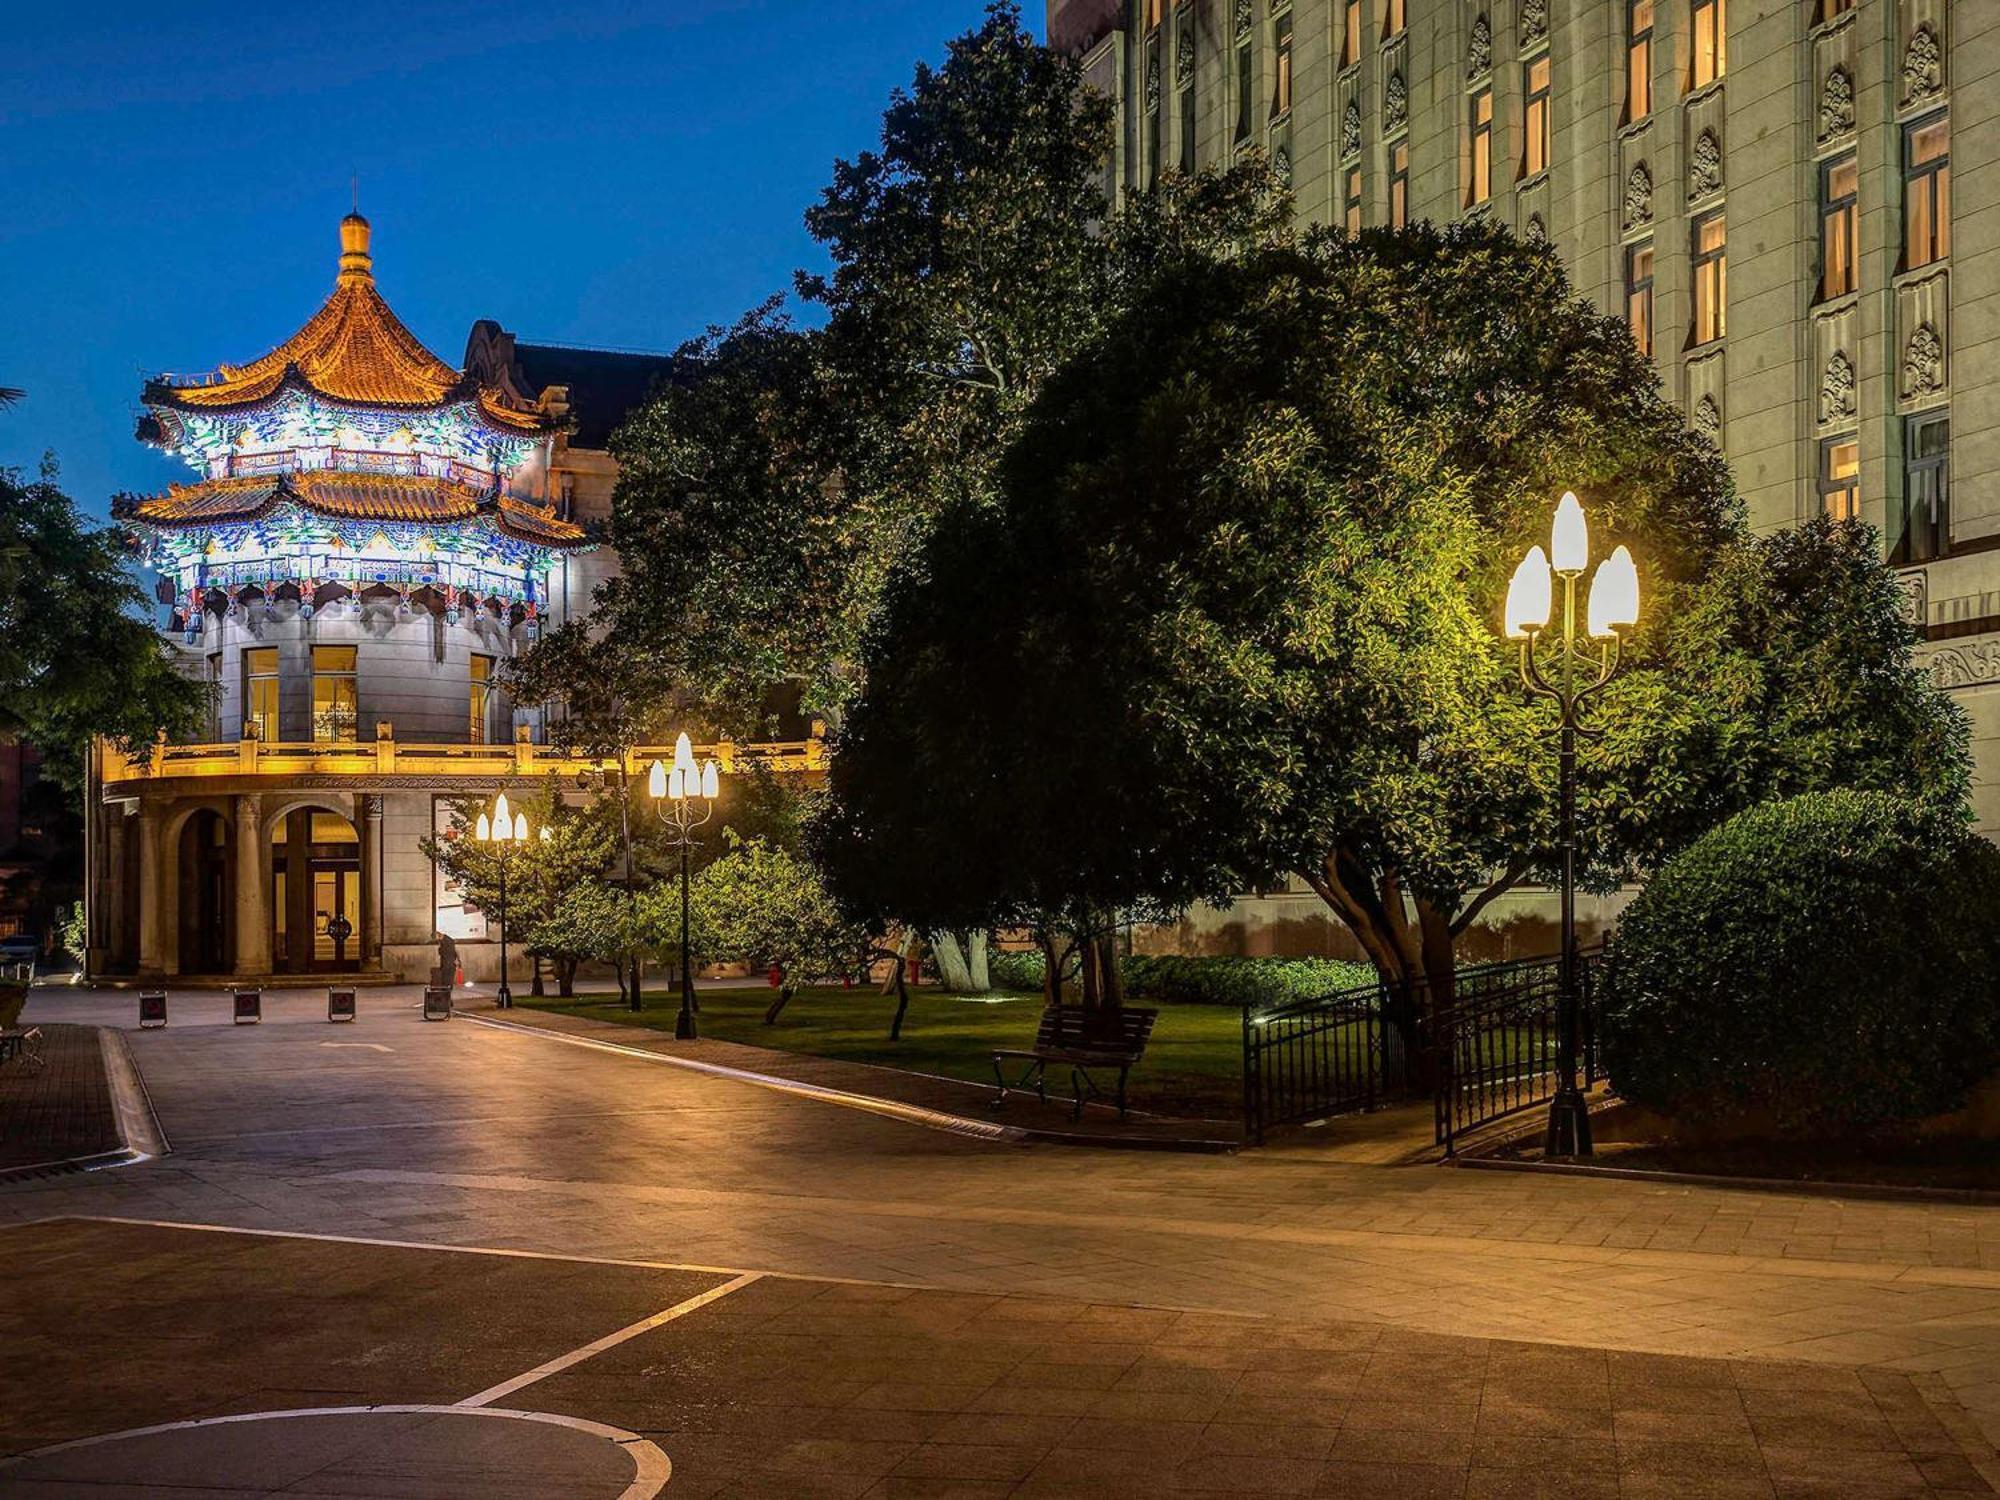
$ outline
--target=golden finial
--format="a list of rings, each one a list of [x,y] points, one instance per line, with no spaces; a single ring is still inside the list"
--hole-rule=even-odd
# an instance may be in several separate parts
[[[368,221],[358,213],[358,176],[351,181],[354,209],[340,223],[341,252],[337,283],[372,282],[372,257],[370,253],[371,228]]]

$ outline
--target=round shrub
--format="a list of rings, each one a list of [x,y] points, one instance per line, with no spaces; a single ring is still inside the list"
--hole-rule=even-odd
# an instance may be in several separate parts
[[[1611,947],[1600,1033],[1612,1080],[1621,1094],[1700,1131],[1749,1135],[1856,1134],[1958,1107],[2000,1057],[2000,850],[1967,830],[1887,794],[1840,790],[1752,808],[1712,831],[1665,864],[1628,908]]]

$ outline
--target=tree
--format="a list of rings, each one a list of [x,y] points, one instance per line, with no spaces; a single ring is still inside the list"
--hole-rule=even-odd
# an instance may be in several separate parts
[[[1939,802],[1962,803],[1968,778],[1965,721],[1910,661],[1913,639],[1872,535],[1825,524],[1754,542],[1714,446],[1689,432],[1623,328],[1574,295],[1554,252],[1476,223],[1171,260],[1123,317],[1050,383],[1005,461],[999,506],[954,512],[900,579],[865,663],[866,685],[834,762],[826,839],[837,888],[851,899],[931,897],[964,919],[1037,907],[1218,900],[1287,871],[1301,876],[1348,927],[1398,996],[1398,1021],[1453,996],[1454,941],[1495,897],[1556,863],[1550,711],[1523,691],[1496,620],[1507,574],[1569,486],[1587,498],[1602,552],[1627,541],[1643,571],[1645,612],[1599,715],[1608,732],[1585,747],[1580,815],[1583,866],[1599,884],[1634,874],[1730,812],[1777,793],[1842,782],[1923,787]],[[956,818],[976,861],[896,790],[912,781]]]
[[[129,543],[120,529],[87,527],[48,465],[33,483],[13,471],[0,471],[0,736],[23,738],[41,748],[53,773],[69,785],[77,782],[90,741],[102,735],[128,746],[150,744],[159,733],[189,735],[203,723],[209,703],[207,687],[178,669],[169,649],[144,618],[151,605],[132,577]]]
[[[542,961],[547,958],[555,964],[559,995],[571,996],[577,961],[590,956],[571,944],[543,945],[534,936],[568,893],[582,886],[600,884],[617,850],[616,806],[608,799],[598,798],[576,807],[568,804],[553,773],[538,787],[509,800],[529,817],[530,837],[525,844],[494,845],[470,836],[478,815],[488,807],[485,799],[463,799],[453,807],[450,826],[444,835],[426,835],[420,842],[423,851],[463,892],[467,904],[498,917],[501,862],[507,862],[507,937],[510,944],[525,942],[533,964],[532,994],[543,994]]]
[[[691,892],[692,924],[703,935],[702,950],[710,961],[733,960],[781,968],[780,994],[764,1019],[773,1023],[800,983],[811,977],[831,975],[851,976],[865,965],[875,946],[868,928],[843,919],[810,862],[764,839],[730,839],[728,848],[695,878]],[[659,889],[671,905],[678,893],[664,884]],[[677,904],[667,925],[678,921]]]
[[[587,961],[615,964],[623,991],[626,959],[649,941],[649,934],[642,929],[635,899],[629,890],[595,881],[586,881],[566,889],[523,932],[532,950],[547,954],[572,977],[577,964]],[[566,996],[573,992],[566,977],[559,992]]]

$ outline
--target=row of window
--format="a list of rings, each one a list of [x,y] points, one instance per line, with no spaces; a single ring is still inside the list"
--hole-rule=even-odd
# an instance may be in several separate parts
[[[1943,260],[1950,252],[1949,118],[1942,113],[1907,126],[1905,133],[1903,270],[1915,270]],[[1820,176],[1820,271],[1818,294],[1821,301],[1846,296],[1858,290],[1858,162],[1852,152],[1823,163]],[[1726,335],[1727,307],[1726,215],[1719,210],[1695,218],[1691,230],[1692,344],[1710,343]],[[1626,247],[1625,309],[1635,342],[1648,356],[1654,353],[1653,279],[1654,247],[1650,237]]]
[[[1899,509],[1887,517],[1889,559],[1896,564],[1920,564],[1946,555],[1949,549],[1949,475],[1950,421],[1948,409],[1939,408],[1905,418],[1903,436],[1903,479]],[[1860,518],[1860,444],[1858,434],[1848,433],[1823,439],[1819,446],[1818,492],[1821,509],[1835,521]]]
[[[358,737],[358,647],[333,645],[311,647],[311,739],[323,743],[354,743]],[[280,740],[280,653],[276,647],[255,647],[240,653],[245,726],[264,742]],[[490,714],[494,684],[494,657],[475,653],[470,657],[467,738],[469,743],[487,743],[490,738]],[[222,652],[209,656],[210,684],[220,688],[222,676]],[[211,733],[219,737],[219,728],[211,724]]]
[[[1655,0],[1626,0],[1627,38],[1627,99],[1626,116],[1628,123],[1642,120],[1652,112],[1654,101],[1654,46]],[[1698,91],[1723,77],[1728,69],[1727,0],[1693,0],[1690,15],[1690,44],[1691,88]]]

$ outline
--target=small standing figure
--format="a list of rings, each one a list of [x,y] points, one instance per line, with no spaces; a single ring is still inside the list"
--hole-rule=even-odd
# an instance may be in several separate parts
[[[437,934],[438,965],[434,982],[436,987],[448,990],[453,988],[458,965],[458,957],[456,943],[450,935],[440,930]]]
[[[343,912],[337,911],[328,922],[326,931],[334,947],[335,965],[344,968],[346,960],[345,946],[353,931],[352,924]]]

